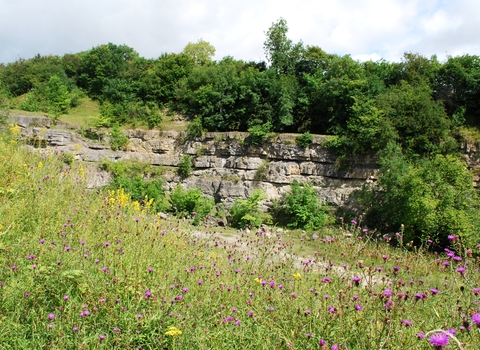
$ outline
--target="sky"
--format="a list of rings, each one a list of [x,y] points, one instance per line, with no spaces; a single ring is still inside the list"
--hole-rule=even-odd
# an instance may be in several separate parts
[[[189,42],[196,42],[200,39],[206,40],[216,48],[215,61],[227,56],[248,61],[265,61],[263,45],[268,29],[281,18],[285,19],[289,28],[288,37],[295,43],[302,41],[305,45],[318,46],[328,53],[342,55],[349,54],[358,61],[385,59],[391,62],[400,62],[405,51],[429,57],[436,54],[441,62],[449,56],[480,55],[480,19],[480,0],[80,0],[0,0],[0,63],[7,63],[40,55],[62,55],[85,51],[102,44],[128,45],[145,58],[157,58],[164,53],[180,53]]]

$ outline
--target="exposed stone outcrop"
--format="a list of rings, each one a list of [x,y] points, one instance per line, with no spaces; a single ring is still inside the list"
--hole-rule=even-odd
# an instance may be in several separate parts
[[[184,141],[185,135],[174,131],[140,130],[129,130],[125,132],[129,139],[127,149],[114,151],[109,146],[107,135],[101,140],[93,140],[82,137],[78,130],[70,129],[65,124],[61,129],[52,126],[49,119],[17,116],[12,121],[20,126],[24,136],[32,146],[53,148],[59,152],[72,153],[77,160],[96,163],[106,159],[114,161],[118,160],[131,159],[169,168],[163,177],[171,189],[181,181],[186,187],[195,186],[201,188],[204,194],[229,204],[237,198],[247,198],[255,188],[262,188],[268,196],[267,202],[280,197],[286,192],[293,181],[305,181],[314,184],[324,200],[337,205],[346,205],[350,194],[373,176],[377,168],[374,157],[366,157],[345,161],[340,164],[334,151],[324,146],[325,136],[316,135],[311,146],[305,149],[295,144],[295,134],[280,134],[267,140],[260,146],[245,146],[242,142],[247,135],[240,132],[206,133],[200,140]],[[194,160],[195,169],[191,177],[183,179],[176,175],[175,169],[185,154],[190,154]],[[91,171],[91,186],[99,186],[106,183],[109,179],[108,175],[98,171]]]

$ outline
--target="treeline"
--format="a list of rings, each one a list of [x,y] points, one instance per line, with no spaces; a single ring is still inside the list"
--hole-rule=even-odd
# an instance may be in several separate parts
[[[462,162],[457,164],[459,131],[465,127],[478,127],[480,123],[480,57],[473,55],[450,57],[444,62],[414,53],[406,53],[400,62],[358,62],[348,55],[342,56],[325,52],[320,47],[294,43],[289,38],[286,20],[280,19],[268,29],[264,44],[266,62],[247,62],[226,57],[219,61],[212,60],[216,48],[202,40],[188,44],[181,53],[166,53],[155,59],[145,59],[129,46],[110,44],[95,47],[88,51],[64,56],[37,56],[0,66],[0,103],[28,111],[45,111],[57,116],[76,105],[84,94],[101,103],[99,125],[110,126],[117,124],[144,125],[152,129],[161,124],[163,113],[180,113],[192,121],[190,131],[194,134],[204,131],[248,131],[260,139],[271,132],[288,132],[328,134],[330,146],[336,147],[340,155],[374,153],[381,151],[382,174],[389,174],[380,181],[381,186],[363,195],[368,224],[391,231],[408,222],[405,232],[415,239],[430,237],[444,242],[449,234],[471,237],[479,232],[473,228],[473,210],[478,207],[478,201],[473,191],[454,192],[459,186],[445,187],[454,191],[446,198],[448,191],[425,190],[420,187],[445,182],[445,176],[459,176],[471,186],[471,173],[445,172],[441,157],[455,157],[453,169],[466,169]],[[427,224],[416,222],[413,218],[427,211],[436,213]],[[407,180],[417,184],[410,197],[404,197],[408,186],[399,184]],[[389,213],[385,208],[396,208],[393,213],[382,215],[378,212]],[[391,201],[404,203],[403,207],[390,205]],[[451,218],[468,218],[458,221]]]
[[[228,57],[218,61],[211,61],[215,48],[203,40],[188,45],[183,52],[164,54],[156,59],[145,59],[129,46],[109,44],[96,47],[88,51],[64,56],[40,56],[0,66],[0,85],[3,97],[17,97],[17,108],[55,113],[64,113],[77,102],[82,93],[100,102],[105,123],[133,123],[140,120],[153,128],[161,122],[161,109],[181,113],[189,118],[198,118],[203,128],[212,131],[240,130],[245,131],[254,126],[266,126],[269,132],[305,132],[336,135],[340,141],[361,152],[372,149],[382,149],[388,140],[395,139],[416,153],[430,152],[437,149],[440,141],[447,141],[456,126],[480,124],[480,57],[472,55],[453,57],[442,63],[435,58],[407,52],[401,62],[357,62],[348,55],[342,56],[327,53],[318,47],[292,42],[287,36],[288,29],[285,20],[281,19],[267,31],[264,45],[267,62],[247,62]]]

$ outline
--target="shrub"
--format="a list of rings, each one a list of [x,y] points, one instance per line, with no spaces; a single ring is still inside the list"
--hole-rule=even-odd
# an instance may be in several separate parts
[[[309,147],[312,144],[313,140],[313,135],[310,134],[308,131],[296,137],[296,142],[298,146],[305,148]]]
[[[198,188],[184,189],[180,183],[171,193],[170,198],[171,206],[176,215],[183,214],[193,215],[193,223],[196,225],[211,212],[214,206],[214,200],[210,198],[204,197],[203,198],[201,189]]]
[[[249,135],[245,138],[244,143],[247,145],[252,145],[257,146],[261,144],[268,138],[274,136],[274,133],[270,132],[272,128],[271,122],[267,122],[267,123],[260,125],[255,125],[249,128],[248,131]]]
[[[187,128],[187,139],[189,140],[193,140],[202,136],[203,132],[203,128],[202,121],[201,117],[195,117],[189,124]]]
[[[246,200],[240,199],[235,200],[234,205],[230,208],[229,213],[230,214],[229,221],[231,225],[238,228],[255,227],[260,226],[262,222],[261,217],[261,213],[258,208],[259,208],[259,202],[267,197],[260,188],[252,192],[250,196]]]
[[[129,140],[127,136],[122,132],[118,123],[115,123],[112,128],[111,134],[110,137],[110,145],[112,149],[113,150],[117,150],[126,146]]]
[[[129,194],[132,200],[136,201],[140,204],[146,204],[148,201],[153,199],[152,207],[157,211],[168,211],[169,205],[166,199],[162,181],[160,179],[150,180],[143,179],[141,175],[137,175],[134,177],[124,176],[126,175],[113,178],[110,187],[113,189],[118,189],[122,188],[125,192]]]
[[[421,159],[417,161],[408,161],[399,150],[391,148],[380,160],[381,165],[380,176],[377,186],[366,187],[359,198],[362,203],[366,205],[367,211],[366,221],[369,226],[385,230],[386,232],[398,230],[403,223],[405,228],[404,241],[424,242],[431,240],[442,247],[449,244],[448,236],[453,235],[459,237],[467,244],[473,244],[475,235],[478,235],[478,210],[480,203],[476,192],[473,186],[473,179],[464,162],[453,156],[436,155],[431,159]]]
[[[177,171],[179,176],[183,178],[188,178],[191,174],[193,170],[194,166],[193,165],[193,160],[191,156],[187,154],[182,157],[182,158]]]
[[[257,169],[254,176],[254,180],[257,181],[262,181],[266,180],[268,174],[269,166],[269,160],[263,160],[263,162],[261,166]]]
[[[290,192],[286,193],[279,204],[276,209],[276,218],[278,222],[291,228],[312,229],[316,229],[325,225],[328,221],[329,217],[318,196],[318,194],[311,184],[305,184],[294,181],[291,185]]]

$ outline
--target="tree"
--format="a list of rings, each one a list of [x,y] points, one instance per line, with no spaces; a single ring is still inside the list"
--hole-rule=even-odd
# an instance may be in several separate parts
[[[451,130],[451,123],[448,119],[443,104],[439,101],[435,101],[432,97],[432,91],[427,84],[420,84],[413,86],[407,82],[402,80],[399,85],[393,86],[388,89],[376,98],[376,106],[381,110],[394,128],[397,136],[396,140],[401,144],[404,152],[410,155],[425,155],[433,152],[446,151],[452,151],[448,148],[455,147],[450,136]]]
[[[200,65],[204,65],[211,62],[212,58],[215,54],[216,50],[214,46],[213,46],[208,42],[200,38],[196,43],[189,42],[185,47],[182,53],[188,56],[193,60],[195,64]]]
[[[369,186],[364,194],[363,201],[367,208],[366,223],[371,227],[377,228],[384,232],[394,232],[399,230],[401,225],[404,225],[404,241],[426,242],[429,238],[437,244],[444,246],[448,244],[448,235],[455,235],[461,238],[466,247],[472,247],[478,239],[478,211],[479,205],[478,196],[473,185],[472,175],[468,170],[465,163],[452,155],[436,155],[432,159],[424,158],[417,161],[410,161],[402,154],[399,146],[390,143],[382,154],[380,161],[381,165],[379,180],[377,186]]]
[[[49,80],[47,88],[47,97],[49,104],[50,109],[52,113],[56,116],[67,111],[70,107],[71,100],[70,100],[67,86],[62,82],[61,78],[57,75],[53,75]]]
[[[272,25],[266,33],[267,38],[264,43],[264,49],[267,60],[270,62],[272,68],[280,74],[294,74],[296,65],[300,60],[304,51],[303,45],[302,41],[294,45],[291,40],[287,38],[288,27],[285,19],[281,18],[276,23],[272,23]]]

